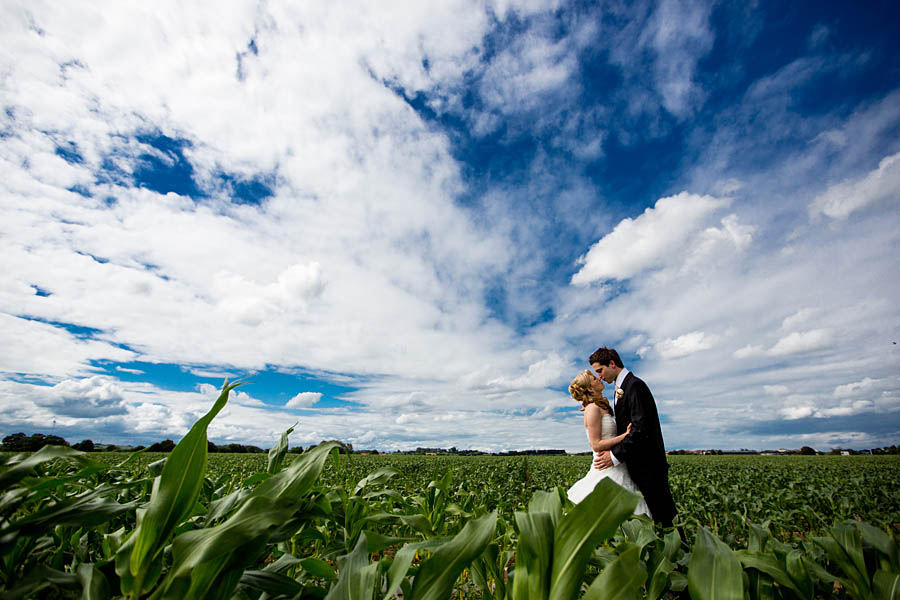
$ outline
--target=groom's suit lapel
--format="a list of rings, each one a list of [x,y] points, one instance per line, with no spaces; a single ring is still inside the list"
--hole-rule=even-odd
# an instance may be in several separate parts
[[[628,389],[630,386],[634,377],[633,373],[629,372],[623,380],[621,388],[623,391],[622,398],[617,398],[615,404],[615,411],[617,415],[619,414],[620,406],[623,406],[625,402],[625,398],[628,394]]]

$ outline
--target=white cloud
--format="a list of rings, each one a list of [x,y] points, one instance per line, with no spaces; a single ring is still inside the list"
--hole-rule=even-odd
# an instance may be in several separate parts
[[[683,192],[677,195],[659,199],[654,208],[648,208],[635,219],[625,218],[608,234],[595,243],[579,261],[584,265],[572,278],[572,284],[581,285],[604,279],[628,279],[645,270],[660,266],[679,257],[698,229],[713,212],[729,204],[730,200],[698,195]]]
[[[658,4],[644,34],[645,43],[652,47],[656,55],[653,67],[657,89],[662,97],[662,104],[671,113],[679,117],[685,117],[699,107],[705,99],[703,88],[694,80],[698,62],[712,47],[715,36],[709,24],[711,7],[708,3],[691,0],[664,0]]]
[[[283,407],[290,409],[305,408],[309,408],[320,401],[322,397],[322,393],[316,392],[301,392],[292,397]]]
[[[782,320],[782,328],[786,330],[790,330],[806,323],[815,315],[816,309],[811,308],[803,308]]]
[[[861,178],[842,182],[830,187],[823,193],[816,197],[809,207],[810,215],[825,215],[836,220],[844,220],[851,214],[882,202],[896,204],[900,199],[900,153],[883,158],[876,169]]]
[[[765,394],[771,396],[784,396],[789,393],[789,389],[787,386],[778,384],[780,385],[764,385],[763,388]]]
[[[748,345],[736,350],[733,354],[734,358],[739,359],[743,359],[761,356],[765,355],[765,350],[762,346],[756,345]]]
[[[39,399],[38,403],[51,409],[56,413],[64,416],[80,418],[91,418],[125,414],[126,410],[122,388],[116,381],[100,376],[94,376],[89,378],[74,380],[64,380],[53,386],[48,393]]]
[[[812,416],[814,412],[814,408],[811,406],[801,405],[799,406],[785,406],[780,412],[781,415],[787,419],[792,420],[803,419]]]
[[[873,389],[878,382],[868,377],[866,377],[859,381],[837,386],[834,390],[833,395],[838,398],[848,398],[862,394],[864,394]]]
[[[664,340],[656,344],[656,351],[665,359],[673,359],[686,356],[712,348],[717,342],[718,336],[707,334],[701,331],[695,331],[677,337]]]
[[[804,332],[793,332],[779,339],[771,349],[769,353],[775,356],[781,356],[817,350],[824,348],[832,343],[833,338],[832,331],[825,329],[816,329]]]

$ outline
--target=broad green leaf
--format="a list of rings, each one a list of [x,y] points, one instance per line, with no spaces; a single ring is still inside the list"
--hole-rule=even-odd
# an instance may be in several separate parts
[[[627,520],[621,526],[629,541],[638,545],[641,551],[649,544],[658,540],[653,524],[647,517],[636,517]]]
[[[647,576],[647,569],[640,559],[641,548],[633,544],[627,544],[626,549],[597,576],[591,584],[583,597],[583,600],[629,600],[642,598],[641,588]]]
[[[652,552],[647,563],[648,571],[647,582],[646,586],[647,590],[647,596],[649,600],[655,600],[660,597],[665,590],[668,584],[669,576],[674,570],[675,566],[667,557],[664,549],[657,546]]]
[[[397,545],[412,541],[413,541],[413,538],[405,537],[400,537],[386,536],[373,531],[363,531],[367,541],[367,552],[370,553],[378,552],[392,545],[398,544]]]
[[[353,551],[349,554],[338,558],[338,582],[331,588],[325,600],[371,600],[374,596],[378,563],[369,563],[365,535],[362,533]]]
[[[249,571],[244,571],[240,579],[240,584],[259,591],[267,593],[272,596],[284,596],[291,598],[302,592],[303,588],[302,584],[291,578],[279,573],[265,570],[251,570]]]
[[[610,479],[606,478],[598,483],[594,490],[561,519],[555,530],[550,595],[551,600],[570,600],[576,597],[580,588],[586,565],[595,548],[603,541],[610,538],[625,519],[632,514],[639,500],[639,496],[628,491]]]
[[[357,495],[368,486],[375,485],[383,485],[394,476],[399,475],[399,471],[391,467],[384,467],[370,474],[358,482],[354,490],[353,495]]]
[[[270,474],[275,474],[280,471],[289,445],[289,436],[294,430],[296,423],[282,433],[277,444],[270,449],[268,456],[267,472]]]
[[[743,577],[740,561],[733,551],[723,542],[704,527],[700,527],[692,552],[688,570],[688,587],[692,600],[744,600]]]
[[[748,550],[739,550],[734,553],[742,565],[747,568],[751,568],[766,574],[769,577],[783,587],[790,589],[800,597],[805,597],[804,592],[799,589],[789,574],[779,560],[774,555],[763,552],[752,552]]]
[[[213,527],[189,531],[177,536],[172,545],[172,563],[170,578],[188,577],[200,564],[225,555],[230,555],[246,544],[273,531],[297,509],[293,503],[262,497],[254,497],[249,500],[233,515],[224,522]],[[251,560],[256,557],[244,556],[244,560]]]
[[[512,599],[517,600],[542,600],[549,597],[551,571],[550,570],[553,553],[554,527],[551,513],[530,509],[528,513],[516,512],[515,519],[519,534],[518,544],[516,548],[515,574],[512,587]],[[532,502],[531,506],[542,508],[540,504]]]
[[[307,493],[321,473],[330,451],[340,445],[335,442],[328,442],[311,449],[298,457],[289,467],[270,477],[251,491],[251,497],[264,497],[284,499],[296,502]]]
[[[301,567],[308,573],[313,576],[329,580],[337,580],[337,575],[333,567],[325,561],[315,557],[308,557],[301,560],[300,563]]]
[[[750,537],[747,549],[752,552],[762,552],[765,550],[767,542],[770,536],[769,530],[751,523],[750,526]]]
[[[383,595],[383,600],[388,600],[393,597],[396,591],[402,588],[407,581],[406,576],[409,568],[412,562],[419,550],[424,550],[433,551],[449,541],[449,538],[433,538],[425,541],[408,544],[402,547],[395,555],[388,572],[388,581],[386,591]],[[412,596],[404,591],[404,598]]]
[[[413,583],[413,599],[418,600],[444,600],[450,596],[450,592],[456,579],[467,566],[484,551],[494,534],[497,518],[496,511],[475,520],[467,522],[461,531],[448,542],[437,549],[432,556],[421,567]]]
[[[76,569],[76,574],[82,585],[83,590],[82,595],[83,600],[104,600],[109,597],[109,586],[106,578],[93,564],[87,563],[80,563]]]
[[[0,490],[6,489],[30,474],[35,467],[58,458],[75,458],[87,460],[83,453],[65,446],[47,445],[30,455],[22,457],[19,455],[14,457],[8,462],[13,466],[0,473]]]
[[[555,492],[543,491],[536,491],[529,502],[528,511],[530,513],[544,512],[550,515],[553,527],[556,527],[562,515],[562,503],[559,494]]]
[[[873,589],[875,597],[882,600],[896,600],[900,599],[900,573],[892,573],[882,570],[877,570],[874,575],[873,580]]]
[[[205,475],[208,449],[206,432],[209,424],[226,405],[230,391],[241,384],[228,384],[227,380],[211,410],[194,424],[190,430],[172,451],[154,488],[153,494],[135,534],[135,541],[129,559],[129,568],[136,581],[138,596],[145,590],[143,581],[150,566],[176,528],[189,516],[196,503]]]
[[[900,550],[895,540],[888,534],[882,530],[862,521],[853,522],[853,526],[857,528],[861,534],[864,541],[868,543],[886,558],[891,569],[900,572]]]

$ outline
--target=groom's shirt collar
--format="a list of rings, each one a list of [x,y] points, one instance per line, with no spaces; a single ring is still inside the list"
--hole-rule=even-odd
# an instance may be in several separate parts
[[[627,368],[622,368],[615,381],[616,388],[621,388],[625,378],[629,372]]]

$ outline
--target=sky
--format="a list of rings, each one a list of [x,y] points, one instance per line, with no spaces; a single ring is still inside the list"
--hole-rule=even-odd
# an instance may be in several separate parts
[[[581,416],[566,390],[597,346],[611,346],[654,393],[668,449],[871,448],[900,443],[900,5],[893,1],[707,2],[690,0],[584,3],[525,0],[414,2],[164,1],[160,2],[1,0],[0,28],[0,434],[41,432],[111,444],[142,444],[180,437],[210,408],[225,379],[244,381],[208,430],[212,442],[271,446],[295,422],[291,445],[308,446],[330,438],[384,451],[434,447],[486,450],[588,449]]]

